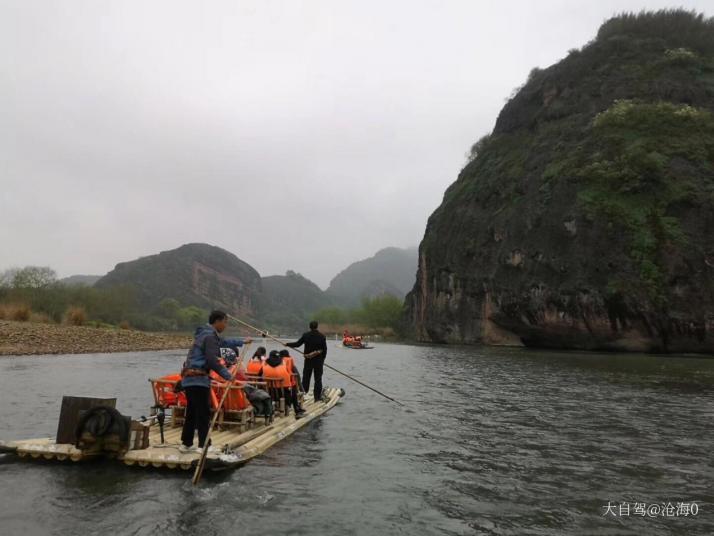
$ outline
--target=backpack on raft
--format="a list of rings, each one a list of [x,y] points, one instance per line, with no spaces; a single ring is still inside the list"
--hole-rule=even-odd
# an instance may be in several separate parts
[[[273,403],[269,393],[261,389],[256,388],[248,384],[244,385],[244,391],[251,404],[254,408],[254,412],[256,416],[261,416],[265,417],[266,421],[271,420],[274,412]]]

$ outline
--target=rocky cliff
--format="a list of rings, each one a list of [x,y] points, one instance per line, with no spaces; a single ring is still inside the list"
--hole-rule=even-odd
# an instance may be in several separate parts
[[[491,135],[474,144],[471,160],[445,194],[441,206],[431,215],[419,251],[417,282],[407,298],[408,316],[417,339],[438,342],[517,344],[537,347],[714,353],[714,57],[714,21],[681,10],[615,17],[604,24],[593,41],[547,69],[534,69],[526,83],[501,111]]]

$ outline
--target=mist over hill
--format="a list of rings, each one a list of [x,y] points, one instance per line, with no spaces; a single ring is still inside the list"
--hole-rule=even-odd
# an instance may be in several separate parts
[[[300,330],[305,329],[314,312],[334,304],[334,300],[314,283],[300,274],[289,270],[285,275],[275,275],[262,278],[263,300],[261,310],[261,318],[270,325],[286,329]]]
[[[417,248],[404,248],[388,247],[379,251],[372,257],[353,263],[333,278],[327,290],[328,294],[333,297],[336,303],[346,307],[353,307],[358,305],[363,298],[370,298],[381,295],[390,294],[402,299],[414,285],[418,253]]]
[[[78,285],[93,286],[97,281],[104,276],[98,275],[86,275],[78,274],[59,279],[59,283],[70,286]]]

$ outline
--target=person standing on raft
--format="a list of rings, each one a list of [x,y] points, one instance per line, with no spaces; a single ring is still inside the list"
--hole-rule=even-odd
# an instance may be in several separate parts
[[[225,329],[227,325],[227,316],[224,312],[216,310],[210,313],[208,324],[196,330],[194,341],[183,367],[181,384],[186,391],[187,403],[181,439],[182,445],[178,448],[182,452],[189,452],[193,450],[194,431],[198,429],[198,447],[203,448],[210,424],[210,389],[211,381],[210,372],[213,371],[229,382],[231,374],[219,361],[221,354],[220,348],[222,341],[220,335]]]
[[[304,333],[298,341],[287,343],[286,346],[294,348],[304,345],[304,364],[302,380],[303,389],[306,394],[309,390],[312,373],[314,372],[315,377],[314,398],[316,402],[321,400],[322,396],[322,383],[323,367],[327,352],[327,345],[325,336],[318,329],[318,321],[311,321],[309,325],[310,331]]]

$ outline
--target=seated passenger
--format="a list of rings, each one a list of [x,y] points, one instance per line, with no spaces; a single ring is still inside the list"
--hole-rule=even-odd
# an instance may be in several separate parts
[[[253,356],[249,361],[246,366],[245,371],[247,375],[256,376],[261,376],[264,362],[263,356],[265,356],[267,352],[266,348],[261,346],[256,351]]]
[[[279,354],[285,364],[289,374],[290,374],[290,387],[291,401],[296,414],[296,415],[304,413],[305,410],[300,407],[299,400],[299,387],[301,387],[301,378],[293,359],[288,350],[284,349]]]
[[[225,347],[220,347],[220,356],[217,361],[221,365],[228,369],[231,374],[233,373],[232,367],[236,364],[237,360],[236,353],[232,349]],[[214,380],[219,381],[223,381],[220,375],[214,371],[210,371],[210,377]]]
[[[287,363],[283,358],[278,351],[272,350],[263,367],[263,378],[275,381],[277,390],[275,395],[279,396],[282,395],[285,399],[287,404],[292,406],[294,410],[296,419],[301,417],[304,411],[299,404],[298,396],[293,396],[292,383],[294,379],[291,374],[292,370],[292,358],[288,357]]]

